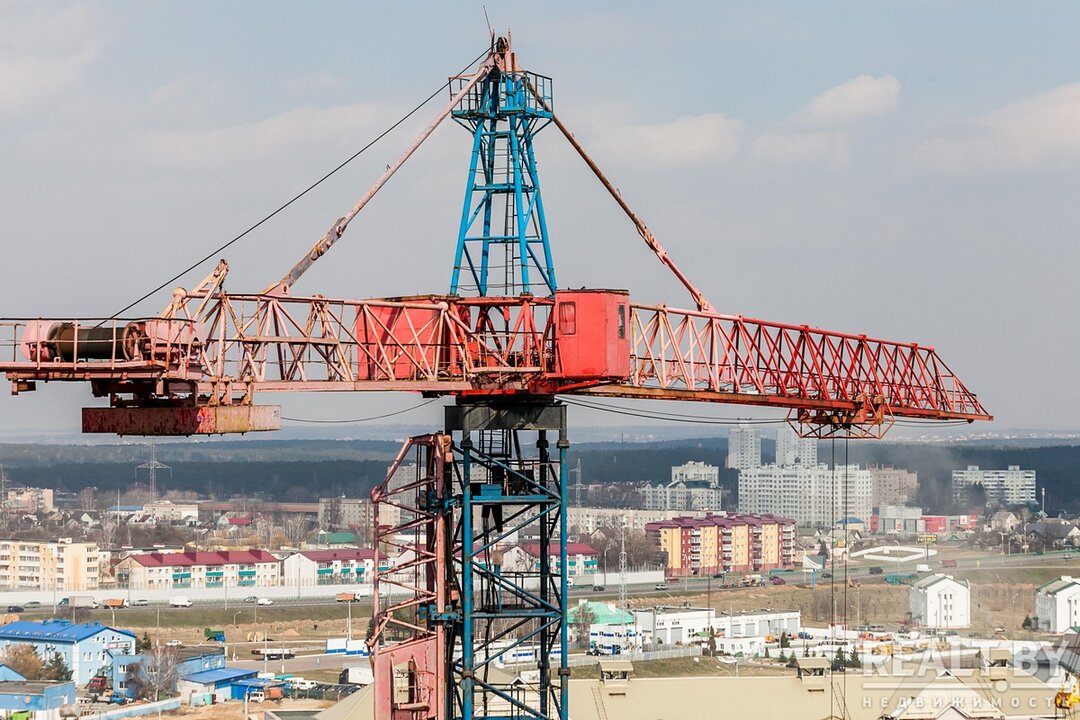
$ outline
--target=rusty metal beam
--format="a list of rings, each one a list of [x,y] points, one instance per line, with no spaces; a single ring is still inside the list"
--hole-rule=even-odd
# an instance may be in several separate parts
[[[240,405],[236,406],[166,407],[95,407],[82,409],[82,432],[87,433],[104,433],[122,435],[161,436],[181,436],[241,433],[279,430],[281,426],[281,406]]]

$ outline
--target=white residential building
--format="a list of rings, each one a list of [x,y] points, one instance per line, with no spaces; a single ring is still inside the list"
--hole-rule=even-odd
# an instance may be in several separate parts
[[[786,467],[771,464],[739,471],[738,511],[743,513],[770,514],[791,518],[800,526],[830,526],[836,521],[853,517],[869,523],[872,511],[872,479],[869,471],[862,469],[857,465],[837,466],[835,470],[823,465],[809,466],[798,465]]]
[[[912,585],[909,592],[909,608],[913,624],[929,628],[948,629],[967,628],[970,624],[970,588],[967,581],[961,582],[956,580],[950,575],[938,573],[921,578]]]
[[[671,482],[700,481],[715,485],[719,484],[719,468],[702,462],[691,461],[679,466],[673,466],[671,469]]]
[[[375,551],[369,548],[345,549],[305,550],[293,553],[283,560],[284,582],[290,586],[304,586],[369,583],[373,581],[375,571],[374,562]]]
[[[100,576],[100,553],[96,543],[62,541],[58,542],[44,542],[28,540],[2,540],[0,544],[0,587],[21,589],[70,591],[98,589]]]
[[[681,480],[665,483],[647,484],[639,489],[642,499],[642,505],[645,510],[654,511],[674,510],[679,511],[721,511],[722,491],[718,484],[702,480]]]
[[[981,486],[985,492],[987,504],[1014,505],[1028,504],[1033,506],[1036,502],[1036,472],[1032,470],[1023,470],[1018,466],[1010,466],[1005,470],[983,470],[976,466],[969,466],[964,470],[953,470],[952,475],[952,487],[954,499],[958,502],[965,502],[968,498],[968,491],[974,486]]]
[[[781,466],[804,465],[814,466],[818,464],[817,457],[817,442],[815,438],[800,438],[793,428],[785,426],[776,431],[776,464]]]
[[[541,547],[539,543],[525,543],[510,548],[503,553],[502,568],[504,572],[519,572],[534,573],[540,570]],[[568,542],[566,548],[568,569],[567,576],[575,576],[595,573],[597,569],[597,552],[590,546],[582,543]],[[557,572],[559,565],[559,554],[557,545],[552,544],[548,549],[550,566],[553,572]]]
[[[705,642],[704,638],[711,628],[716,638],[763,638],[770,635],[778,638],[784,631],[793,638],[801,628],[801,613],[797,610],[760,610],[717,614],[715,609],[695,607],[658,607],[633,610],[637,634],[644,645],[687,645],[693,642]]]
[[[591,533],[602,527],[620,528],[625,526],[628,530],[644,530],[647,524],[682,517],[704,517],[708,511],[670,510],[654,510],[584,507],[566,507],[568,527],[577,528],[579,532]]]
[[[757,428],[741,425],[729,431],[728,467],[742,471],[746,469],[755,468],[761,465],[761,439],[760,432]]]
[[[187,503],[177,503],[167,500],[158,500],[143,507],[143,512],[151,517],[157,522],[166,524],[177,523],[193,524],[198,522],[199,509],[197,504],[193,502]]]
[[[1036,588],[1035,614],[1040,632],[1063,633],[1080,624],[1080,581],[1070,576],[1063,576]]]

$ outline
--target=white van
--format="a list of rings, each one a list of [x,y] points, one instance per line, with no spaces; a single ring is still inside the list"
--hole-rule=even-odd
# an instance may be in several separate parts
[[[918,573],[930,573],[931,569],[929,564],[917,564],[914,570]]]
[[[170,607],[177,608],[188,608],[193,606],[192,600],[185,596],[177,596],[170,599],[169,602]]]

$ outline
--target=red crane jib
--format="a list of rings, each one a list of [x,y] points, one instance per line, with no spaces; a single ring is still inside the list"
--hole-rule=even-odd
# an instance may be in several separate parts
[[[35,381],[90,381],[95,395],[111,397],[111,406],[84,410],[84,431],[132,434],[196,434],[277,429],[281,423],[278,408],[254,405],[255,393],[306,391],[413,391],[430,395],[541,396],[564,394],[705,401],[786,408],[808,426],[887,426],[895,418],[986,421],[991,417],[931,347],[714,313],[632,304],[628,292],[616,290],[566,290],[549,297],[485,297],[423,296],[368,300],[215,293],[182,295],[163,316],[133,321],[61,320],[2,321],[7,348],[0,364],[16,393],[34,389]]]

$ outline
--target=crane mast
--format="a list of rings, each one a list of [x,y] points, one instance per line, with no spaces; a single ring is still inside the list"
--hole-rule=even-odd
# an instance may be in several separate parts
[[[281,426],[280,408],[256,403],[256,397],[279,392],[409,392],[451,397],[442,431],[409,439],[374,492],[376,556],[374,627],[368,639],[375,671],[376,717],[380,720],[472,720],[477,717],[567,720],[569,669],[567,521],[569,433],[563,396],[618,397],[740,404],[784,409],[806,436],[881,437],[897,418],[974,421],[993,419],[932,347],[720,313],[676,263],[554,111],[551,79],[522,69],[508,38],[493,38],[490,50],[472,74],[451,78],[449,102],[346,215],[336,221],[280,281],[255,294],[226,292],[228,266],[224,259],[192,290],[177,289],[163,313],[133,318],[45,318],[0,320],[0,365],[15,394],[34,391],[38,382],[84,382],[109,405],[83,408],[83,432],[153,435],[190,435],[275,430]],[[448,293],[361,300],[293,295],[296,281],[338,242],[354,218],[448,116],[470,131],[472,147]],[[624,289],[559,289],[535,158],[534,137],[553,123],[620,206],[646,245],[687,290],[693,309],[638,303]],[[535,682],[506,682],[491,668],[508,653],[532,653],[537,671]],[[498,560],[503,542],[535,536],[534,550]]]

